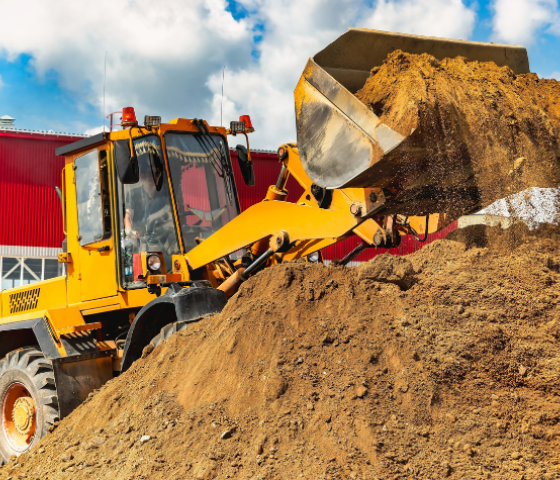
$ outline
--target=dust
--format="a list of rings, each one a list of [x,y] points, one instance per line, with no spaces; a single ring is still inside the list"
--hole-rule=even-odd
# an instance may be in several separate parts
[[[406,190],[402,196],[402,214],[408,209],[410,214],[446,212],[457,216],[488,205],[497,200],[533,187],[554,188],[560,184],[560,82],[538,78],[536,74],[515,75],[508,67],[498,67],[492,62],[479,62],[460,57],[440,61],[427,54],[415,55],[397,50],[389,55],[382,65],[373,69],[363,88],[356,93],[357,98],[379,116],[381,121],[407,138],[393,156],[386,155],[400,175],[393,177],[400,184],[393,186]],[[412,192],[418,197],[413,199]]]
[[[0,478],[81,479],[101,478],[138,479],[294,479],[413,479],[452,478],[544,479],[560,477],[560,337],[559,280],[560,250],[553,236],[519,244],[516,248],[501,250],[450,240],[438,240],[406,258],[383,255],[356,268],[290,263],[267,269],[247,281],[220,314],[176,334],[95,393],[34,448],[0,469]]]

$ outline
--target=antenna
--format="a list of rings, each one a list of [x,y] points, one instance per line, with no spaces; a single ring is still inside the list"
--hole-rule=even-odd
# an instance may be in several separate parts
[[[223,67],[222,85],[222,89],[221,108],[221,118],[220,123],[222,127],[223,125],[223,107],[224,91],[225,73],[225,64]]]
[[[103,90],[103,131],[105,134],[105,128],[106,118],[105,114],[106,110],[105,102],[106,94],[105,96],[106,88],[106,76],[107,56],[107,51],[105,51],[104,64],[104,69]]]

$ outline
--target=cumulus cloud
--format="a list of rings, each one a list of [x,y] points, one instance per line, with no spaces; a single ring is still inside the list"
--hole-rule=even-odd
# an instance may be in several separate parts
[[[379,0],[370,15],[360,22],[362,26],[376,29],[423,35],[468,39],[471,35],[475,26],[476,15],[473,9],[467,6],[460,0]]]
[[[495,0],[493,5],[494,11],[493,22],[493,32],[496,39],[508,43],[512,43],[526,45],[531,45],[536,39],[536,32],[547,30],[552,33],[556,33],[560,34],[560,14],[557,0]]]
[[[86,135],[91,136],[108,130],[102,125],[99,126],[90,128],[89,128],[84,131],[84,135]]]
[[[107,50],[106,113],[119,110],[124,106],[135,106],[139,119],[145,114],[161,115],[164,122],[176,117],[205,118],[216,125],[220,122],[222,69],[226,65],[223,111],[224,125],[243,114],[251,114],[256,131],[251,137],[251,146],[273,150],[283,143],[296,140],[293,92],[307,60],[352,26],[442,36],[468,38],[474,29],[475,13],[460,0],[377,0],[373,3],[369,0],[237,0],[248,15],[236,20],[229,11],[227,0],[168,0],[161,2],[146,0],[79,2],[68,0],[45,2],[41,0],[21,0],[17,2],[4,2],[0,23],[0,55],[12,60],[23,54],[31,56],[31,65],[40,76],[54,73],[61,87],[72,94],[84,111],[93,106],[101,113],[103,102],[103,58]],[[96,132],[94,125],[85,125],[79,131]],[[26,19],[24,28],[12,19]]]
[[[169,0],[155,3],[148,0],[79,2],[68,0],[49,2],[28,0],[19,2],[4,2],[0,19],[0,54],[12,60],[21,54],[31,55],[31,65],[41,77],[54,71],[62,88],[74,93],[75,98],[83,105],[93,105],[101,110],[102,103],[104,56],[107,50],[106,111],[111,112],[129,104],[135,106],[140,114],[160,114],[168,119],[180,116],[203,116],[210,93],[206,84],[208,77],[227,61],[240,65],[251,61],[251,33],[246,20],[236,21],[226,9],[226,0],[201,0],[195,1]],[[13,19],[25,19],[25,28]]]
[[[307,60],[347,30],[348,26],[354,26],[360,6],[353,0],[308,0],[304,2],[293,0],[279,2],[272,0],[247,0],[242,2],[247,10],[255,12],[251,20],[263,30],[262,40],[256,46],[259,53],[259,60],[246,66],[226,70],[224,113],[224,119],[230,119],[246,113],[251,115],[256,131],[251,138],[252,144],[260,148],[275,149],[283,143],[295,141],[295,120],[293,92]],[[213,105],[213,119],[216,124],[219,120],[219,104],[221,96],[221,72],[217,72],[207,80],[209,88],[214,92]]]

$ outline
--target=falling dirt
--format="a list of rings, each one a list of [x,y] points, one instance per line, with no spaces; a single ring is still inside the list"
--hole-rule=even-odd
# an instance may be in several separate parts
[[[414,55],[397,50],[389,55],[382,65],[373,69],[370,77],[356,96],[378,116],[382,122],[407,138],[395,152],[385,156],[399,174],[393,177],[399,187],[420,196],[413,201],[411,193],[401,195],[403,206],[399,212],[414,214],[443,212],[464,214],[475,208],[482,208],[497,200],[532,187],[557,187],[560,183],[560,81],[539,79],[534,73],[516,75],[507,67],[498,67],[492,62],[471,62],[462,57],[439,61],[428,54]]]
[[[220,314],[194,324],[146,354],[130,370],[101,388],[28,453],[0,468],[0,478],[53,479],[414,479],[452,478],[543,479],[560,478],[560,310],[559,306],[560,254],[556,233],[505,249],[468,247],[462,242],[440,239],[407,258],[383,255],[357,268],[291,263],[267,269],[245,283]]]

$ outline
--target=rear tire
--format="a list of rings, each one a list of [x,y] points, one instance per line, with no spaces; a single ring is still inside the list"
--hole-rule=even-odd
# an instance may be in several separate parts
[[[58,399],[56,389],[52,364],[37,347],[26,347],[7,354],[5,358],[0,361],[0,403],[1,413],[0,436],[0,455],[6,463],[13,455],[18,456],[32,448],[49,430],[54,423],[59,420]]]

